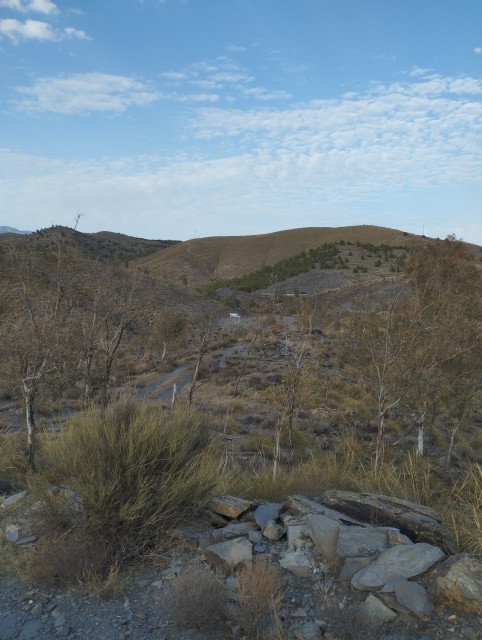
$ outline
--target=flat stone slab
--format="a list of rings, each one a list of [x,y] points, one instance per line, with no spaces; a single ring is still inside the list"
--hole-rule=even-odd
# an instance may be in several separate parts
[[[434,609],[433,603],[429,601],[427,590],[421,585],[415,582],[411,582],[405,579],[399,579],[395,585],[395,596],[398,602],[418,617],[422,618],[430,616]]]
[[[337,542],[336,555],[340,558],[368,556],[372,556],[389,548],[388,532],[387,528],[381,527],[342,527]]]
[[[252,561],[252,544],[245,537],[241,537],[232,540],[211,545],[204,550],[206,557],[216,565],[229,569],[234,569],[239,565]]]
[[[253,523],[249,522],[232,522],[222,528],[214,529],[211,533],[212,541],[229,540],[245,535],[247,536],[250,532],[257,530],[257,526]]]
[[[250,501],[232,496],[219,496],[212,499],[208,506],[214,512],[230,519],[236,519],[238,518],[253,506]]]
[[[372,627],[377,627],[389,622],[397,617],[396,613],[384,604],[381,600],[370,594],[365,601],[361,604],[359,612],[362,621],[366,624]]]
[[[413,545],[400,545],[388,549],[369,565],[355,574],[351,582],[352,586],[360,590],[368,590],[382,587],[387,581],[396,576],[400,576],[405,578],[414,577],[423,573],[437,562],[444,558],[445,554],[441,549],[427,543],[418,543]]]
[[[323,494],[323,503],[348,515],[368,523],[396,528],[414,540],[428,542],[444,548],[450,553],[455,553],[455,547],[443,527],[441,519],[435,511],[425,506],[396,498],[372,493],[359,493],[336,490],[329,490]]]
[[[307,516],[307,520],[309,525],[312,539],[319,551],[327,560],[332,561],[336,559],[337,555],[337,546],[342,529],[345,529],[337,521],[327,516],[320,513],[315,513]]]
[[[27,494],[27,491],[22,491],[8,497],[3,498],[3,500],[1,504],[3,507],[8,507],[25,498]]]
[[[351,581],[354,575],[374,561],[374,557],[353,557],[351,558],[346,558],[337,578],[340,582],[347,581]]]

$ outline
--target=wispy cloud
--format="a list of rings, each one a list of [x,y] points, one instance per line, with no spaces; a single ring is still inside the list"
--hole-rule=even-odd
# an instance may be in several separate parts
[[[66,27],[63,32],[67,38],[72,39],[87,40],[91,40],[91,37],[86,34],[85,31],[76,29],[71,27]]]
[[[479,46],[475,47],[473,51],[474,51],[474,53],[478,55],[482,55],[482,47],[477,47]]]
[[[40,78],[30,87],[18,87],[18,92],[24,97],[15,104],[19,110],[30,112],[50,112],[62,114],[79,114],[93,112],[123,112],[128,106],[145,106],[159,98],[159,94],[147,84],[130,77],[97,73],[86,73],[54,78],[48,77]]]
[[[271,101],[288,100],[293,97],[289,92],[281,89],[273,89],[255,84],[257,78],[243,66],[234,61],[228,56],[221,56],[212,61],[198,62],[179,70],[171,70],[161,74],[162,79],[169,85],[176,89],[176,96],[185,93],[191,93],[193,87],[206,91],[216,91],[227,103],[234,102],[238,99],[247,98],[260,101]]]
[[[25,13],[34,12],[48,15],[56,13],[58,10],[57,5],[49,0],[0,0],[0,8],[8,9]]]

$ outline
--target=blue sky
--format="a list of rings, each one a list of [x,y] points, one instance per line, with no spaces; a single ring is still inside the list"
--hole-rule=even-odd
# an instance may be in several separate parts
[[[255,0],[0,0],[0,224],[33,230],[53,224],[71,224],[80,213],[80,231],[110,230],[140,237],[185,239],[213,235],[245,235],[298,227],[376,224],[441,238],[450,233],[482,245],[482,2],[478,0]]]

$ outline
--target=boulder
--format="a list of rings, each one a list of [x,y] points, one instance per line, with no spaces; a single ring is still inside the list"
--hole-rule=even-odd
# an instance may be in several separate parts
[[[278,541],[285,533],[285,529],[281,526],[277,524],[274,520],[270,520],[266,525],[263,530],[263,536],[268,540],[274,542]]]
[[[429,576],[429,591],[434,602],[458,611],[481,614],[482,610],[482,560],[464,553],[449,558],[435,568]]]
[[[237,538],[232,540],[211,545],[204,550],[205,557],[215,565],[224,569],[231,570],[235,569],[239,565],[252,561],[252,545],[245,537]]]
[[[296,518],[288,517],[284,519],[284,523],[287,530],[288,548],[290,550],[304,549],[307,545],[307,543],[311,543],[311,531],[307,521],[306,517]]]
[[[433,603],[429,600],[427,590],[421,585],[415,582],[411,582],[405,579],[399,579],[395,585],[395,596],[399,604],[406,608],[418,617],[423,618],[431,615],[434,609]]]
[[[429,508],[418,504],[396,498],[370,493],[358,493],[335,490],[328,490],[323,496],[323,503],[348,515],[366,522],[377,525],[394,527],[398,529],[404,534],[417,541],[428,542],[444,548],[448,553],[454,553],[455,547],[444,529],[440,518],[436,512]]]
[[[236,519],[238,518],[253,506],[250,501],[232,496],[219,496],[214,498],[213,498],[209,504],[209,508],[216,513],[231,519]]]
[[[355,574],[365,567],[369,565],[375,559],[372,557],[353,557],[351,558],[346,558],[337,578],[340,582],[347,581],[351,581]]]
[[[422,574],[446,555],[441,549],[427,543],[418,543],[413,545],[399,545],[385,550],[379,557],[366,567],[362,569],[352,578],[351,585],[361,590],[375,589],[381,587],[393,577],[398,576],[408,578]]]

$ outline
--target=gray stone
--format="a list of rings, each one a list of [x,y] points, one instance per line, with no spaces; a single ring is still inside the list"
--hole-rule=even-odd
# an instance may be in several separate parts
[[[434,609],[434,605],[429,601],[426,589],[420,584],[403,579],[399,579],[395,585],[395,597],[399,603],[420,618],[430,616]]]
[[[252,503],[250,501],[232,496],[219,496],[212,499],[209,505],[210,509],[215,512],[230,519],[236,519],[238,518],[252,507]]]
[[[243,535],[248,535],[252,531],[256,531],[256,524],[249,522],[232,522],[222,528],[212,530],[211,536],[214,541],[221,540],[228,540],[233,539],[239,537]]]
[[[364,528],[360,527],[341,527],[338,539],[336,553],[339,558],[368,556],[372,556],[389,548],[387,529],[382,527],[368,527]]]
[[[263,543],[265,540],[263,535],[261,531],[250,531],[248,534],[248,538],[252,543],[257,544]]]
[[[262,532],[270,521],[277,521],[281,507],[281,503],[263,503],[255,509],[254,516],[255,520]]]
[[[66,622],[66,618],[65,615],[61,614],[55,618],[54,625],[57,628],[62,627],[64,626]]]
[[[327,560],[332,561],[336,559],[337,553],[337,544],[341,528],[340,524],[334,520],[320,513],[307,515],[307,519],[313,541],[320,552]]]
[[[282,554],[279,561],[280,566],[286,569],[297,577],[303,578],[312,576],[316,570],[316,563],[312,554],[309,550],[297,550],[295,551],[287,551]]]
[[[451,553],[455,552],[455,548],[443,526],[441,519],[437,513],[428,507],[397,498],[377,494],[365,493],[359,493],[337,490],[330,490],[323,493],[323,503],[348,515],[379,526],[394,526],[418,541],[434,542]]]
[[[326,506],[326,504],[322,504],[298,495],[288,497],[287,502],[288,506],[293,513],[300,515],[305,515],[317,513],[324,515],[343,525],[363,524],[361,521],[343,513],[334,510]]]
[[[449,558],[434,569],[430,576],[429,589],[433,601],[454,610],[478,614],[482,611],[482,560],[464,553]]]
[[[36,640],[39,636],[39,634],[42,628],[42,621],[39,619],[33,619],[25,623],[18,637],[18,640]]]
[[[375,559],[372,557],[360,557],[358,558],[346,558],[337,578],[340,582],[347,581],[351,581],[355,574],[363,568],[369,565]]]
[[[322,640],[323,636],[321,631],[319,627],[315,623],[311,622],[305,622],[301,627],[297,628],[294,632],[297,640]]]
[[[36,536],[25,536],[23,537],[18,539],[15,544],[18,546],[29,544],[36,542],[39,538]]]
[[[252,545],[247,539],[243,537],[220,543],[209,546],[204,551],[206,557],[216,565],[220,566],[225,569],[234,569],[239,565],[252,561]]]
[[[4,618],[0,618],[0,640],[11,640],[17,636],[19,630],[18,613],[13,613],[8,615]]]
[[[398,575],[407,578],[416,576],[424,572],[445,556],[444,552],[440,549],[427,543],[418,543],[410,546],[400,545],[387,549],[369,565],[355,574],[351,582],[352,586],[361,590],[367,590],[381,587],[391,578]]]
[[[6,507],[10,506],[23,499],[26,497],[27,493],[26,491],[22,491],[20,492],[5,498],[3,498],[3,502],[1,506]]]
[[[14,543],[18,540],[20,528],[18,524],[11,524],[6,526],[5,537],[8,542]]]
[[[382,593],[395,593],[395,587],[398,581],[402,580],[406,580],[407,579],[401,576],[397,575],[389,579],[385,584],[380,591]]]
[[[360,607],[359,612],[361,622],[371,627],[377,627],[389,622],[397,617],[397,614],[389,608],[380,600],[371,594],[370,594]]]

